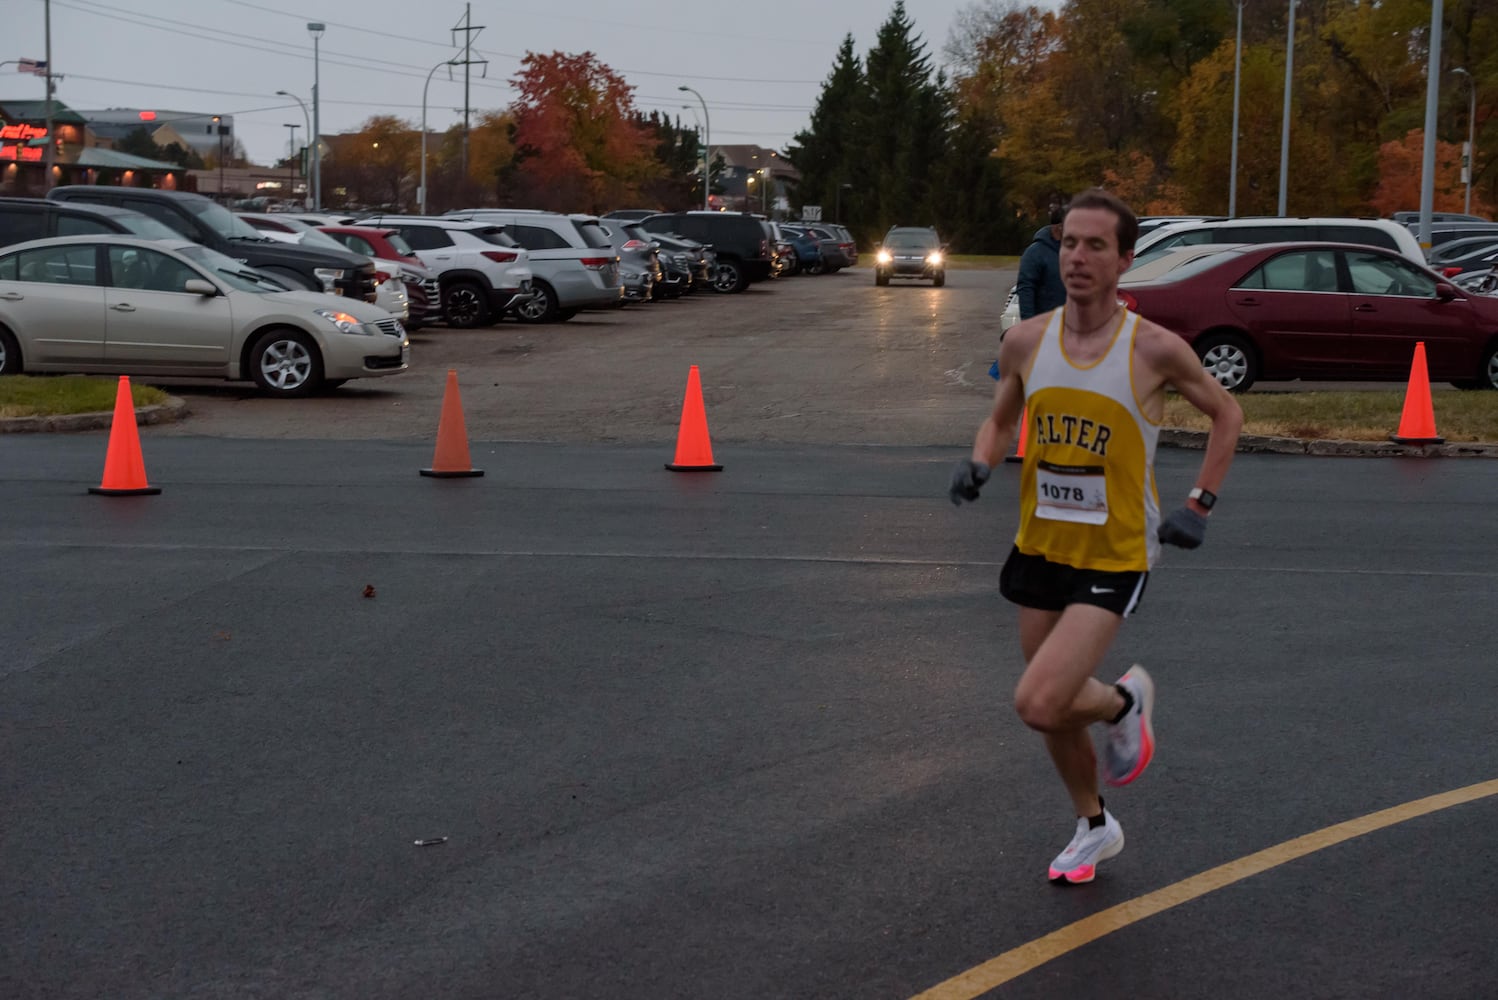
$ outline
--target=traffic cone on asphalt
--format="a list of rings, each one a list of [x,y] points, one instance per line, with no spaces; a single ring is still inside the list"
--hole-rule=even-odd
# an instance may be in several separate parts
[[[438,478],[477,477],[484,475],[483,471],[472,467],[456,371],[449,368],[440,417],[432,467],[420,470],[420,475]]]
[[[714,463],[701,389],[699,367],[693,364],[690,368],[683,406],[674,461],[664,467],[673,471],[721,471],[724,466]]]
[[[148,486],[139,437],[135,410],[128,376],[120,376],[101,486],[88,488],[88,493],[115,496],[148,495],[161,494],[161,488]]]
[[[1390,437],[1394,442],[1411,445],[1440,444],[1445,440],[1437,434],[1426,361],[1425,346],[1423,342],[1416,343],[1402,415],[1398,431]]]
[[[1027,405],[1022,411],[1017,440],[1017,448],[1015,454],[1006,457],[1005,462],[1021,462],[1025,455],[1025,448],[1028,426]]]

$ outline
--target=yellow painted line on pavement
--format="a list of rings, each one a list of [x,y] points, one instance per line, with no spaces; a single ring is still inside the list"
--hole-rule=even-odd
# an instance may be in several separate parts
[[[913,1000],[972,1000],[1041,965],[1122,928],[1252,876],[1335,845],[1425,815],[1498,794],[1498,778],[1399,805],[1310,833],[1227,863],[1138,898],[1114,906],[1002,954],[917,995]]]

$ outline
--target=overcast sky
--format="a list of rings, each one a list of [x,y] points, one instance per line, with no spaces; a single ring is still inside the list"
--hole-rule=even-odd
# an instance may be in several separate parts
[[[465,16],[462,0],[145,0],[50,0],[53,68],[65,77],[57,86],[57,98],[74,109],[133,107],[234,115],[237,136],[253,160],[266,163],[286,154],[289,124],[303,121],[301,109],[274,94],[283,88],[311,103],[314,62],[307,21],[320,20],[328,26],[320,42],[321,120],[323,133],[351,131],[373,114],[394,114],[419,124],[427,71],[457,53],[451,28]],[[860,57],[868,51],[894,0],[808,0],[796,3],[621,2],[616,0],[482,0],[472,4],[475,57],[489,59],[487,80],[475,65],[469,104],[480,109],[505,107],[515,96],[508,83],[526,52],[591,52],[633,85],[637,107],[677,114],[692,125],[695,99],[675,88],[689,84],[707,100],[712,143],[754,143],[781,149],[806,122],[844,34],[852,33]],[[44,0],[4,0],[6,25],[0,61],[45,56]],[[906,9],[937,65],[957,14],[976,0],[907,0]],[[437,130],[460,120],[464,94],[460,69],[450,83],[445,68],[432,75],[427,104],[427,124]],[[43,99],[43,81],[6,67],[0,73],[0,99]]]

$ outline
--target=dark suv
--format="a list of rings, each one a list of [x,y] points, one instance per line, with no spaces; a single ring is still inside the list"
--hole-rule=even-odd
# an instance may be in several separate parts
[[[768,226],[755,216],[743,213],[690,211],[652,215],[640,221],[641,226],[652,233],[675,234],[712,247],[716,257],[716,268],[713,278],[713,290],[726,293],[742,291],[749,283],[766,280],[771,276],[774,250]]]
[[[152,240],[180,240],[180,234],[162,223],[132,210],[103,205],[63,204],[35,198],[15,197],[0,197],[0,247],[31,240],[62,236],[116,234],[133,235]]]
[[[936,230],[926,227],[891,227],[876,253],[875,283],[880,286],[888,285],[892,278],[906,278],[931,281],[935,287],[942,287],[945,282],[944,246]]]
[[[108,186],[72,185],[51,189],[46,198],[62,204],[104,205],[133,210],[165,224],[181,236],[241,261],[295,288],[334,293],[372,303],[376,300],[376,269],[371,259],[351,252],[279,242],[266,237],[208,197],[192,193],[153,189]]]

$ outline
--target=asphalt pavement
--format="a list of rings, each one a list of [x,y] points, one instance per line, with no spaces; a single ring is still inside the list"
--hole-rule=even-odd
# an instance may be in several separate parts
[[[0,556],[8,570],[0,667],[0,997],[688,998],[953,997],[1478,997],[1498,991],[1498,924],[1486,858],[1498,812],[1488,617],[1495,588],[1490,461],[1239,456],[1202,550],[1167,553],[1110,658],[1110,670],[1145,662],[1158,682],[1158,758],[1138,784],[1107,796],[1128,844],[1090,886],[1056,889],[1043,875],[1072,832],[1071,813],[1040,743],[1009,710],[1020,663],[1012,613],[996,589],[1014,527],[1017,466],[1003,465],[978,505],[956,509],[944,497],[953,448],[736,442],[717,447],[722,474],[667,473],[671,444],[510,443],[475,434],[476,480],[425,480],[431,441],[315,441],[193,436],[144,428],[144,456],[159,497],[90,497],[103,463],[104,434],[0,437]],[[1158,480],[1166,504],[1190,487],[1200,452],[1162,449]],[[1384,810],[1395,810],[1340,842],[1296,840]],[[993,961],[1018,950],[1042,960],[1011,976]],[[1407,804],[1466,789],[1430,807]]]

